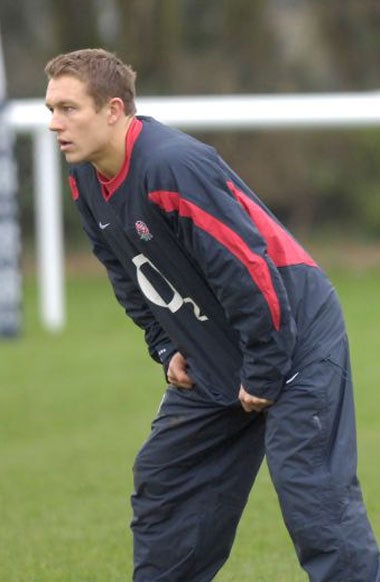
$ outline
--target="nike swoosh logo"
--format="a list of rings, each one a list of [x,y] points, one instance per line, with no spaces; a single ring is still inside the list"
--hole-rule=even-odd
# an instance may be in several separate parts
[[[291,383],[299,374],[301,372],[296,372],[295,374],[288,379],[285,383],[287,385]]]
[[[100,220],[99,225],[100,229],[104,230],[105,229],[112,223],[108,222],[110,223],[105,223],[103,224]]]

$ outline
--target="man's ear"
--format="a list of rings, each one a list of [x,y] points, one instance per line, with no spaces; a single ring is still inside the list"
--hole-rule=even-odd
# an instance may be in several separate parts
[[[125,110],[124,103],[121,98],[115,97],[110,100],[108,105],[109,109],[108,116],[109,123],[112,125],[117,122],[120,118],[121,117],[125,115]]]

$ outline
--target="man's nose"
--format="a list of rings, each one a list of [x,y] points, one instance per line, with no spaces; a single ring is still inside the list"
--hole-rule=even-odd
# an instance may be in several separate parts
[[[58,114],[53,112],[50,121],[49,126],[48,126],[50,131],[58,131],[62,129],[62,123]]]

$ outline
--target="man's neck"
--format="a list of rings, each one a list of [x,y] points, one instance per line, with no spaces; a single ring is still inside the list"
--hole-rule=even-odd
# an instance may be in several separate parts
[[[127,152],[125,151],[126,137],[133,118],[132,116],[125,118],[115,132],[110,141],[106,153],[98,163],[93,163],[97,171],[106,178],[110,180],[117,175],[124,162]]]

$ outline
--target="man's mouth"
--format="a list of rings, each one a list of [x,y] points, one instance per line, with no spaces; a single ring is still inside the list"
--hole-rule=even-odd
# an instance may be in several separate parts
[[[73,146],[73,143],[69,141],[61,139],[58,140],[59,146],[61,151],[65,151],[69,149]]]

